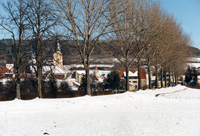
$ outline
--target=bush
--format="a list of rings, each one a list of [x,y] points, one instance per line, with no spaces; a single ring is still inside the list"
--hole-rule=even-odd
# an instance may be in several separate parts
[[[81,81],[81,85],[79,86],[79,90],[81,90],[85,91],[86,95],[87,94],[86,89],[87,84],[86,80],[86,76],[83,76]]]
[[[108,73],[108,78],[106,80],[106,84],[107,82],[108,86],[110,86],[111,89],[117,89],[117,91],[120,87],[120,80],[119,73],[116,71],[112,71],[109,75]]]
[[[59,90],[64,91],[71,91],[71,89],[68,84],[69,83],[63,82],[62,82],[59,88]]]
[[[0,83],[0,93],[3,94],[3,98],[4,96],[3,100],[12,100],[16,97],[15,86],[15,81],[13,80],[8,82],[4,85],[5,84]]]
[[[5,89],[2,83],[0,81],[0,93],[3,93]]]
[[[21,81],[21,93],[32,92],[37,92],[37,80],[32,78],[28,78],[23,81]]]

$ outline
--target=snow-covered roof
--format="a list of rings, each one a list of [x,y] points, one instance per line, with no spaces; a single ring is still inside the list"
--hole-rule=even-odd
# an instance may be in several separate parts
[[[189,58],[188,61],[197,62],[199,62],[200,64],[200,57],[192,57],[194,58]]]
[[[136,86],[135,84],[129,82],[129,85]]]
[[[104,70],[99,70],[99,75],[103,75],[107,76],[110,72],[111,74],[111,71],[106,70],[108,71]]]
[[[11,72],[7,72],[4,74],[14,74]]]
[[[58,66],[43,66],[43,70],[47,72],[50,72],[52,69],[52,73],[57,74],[64,74],[67,72]]]
[[[114,65],[100,64],[96,64],[94,65],[90,65],[90,69],[92,67],[105,67],[110,68],[114,67]],[[85,67],[81,64],[75,64],[71,65],[63,65],[65,66],[78,67]]]
[[[76,72],[79,74],[81,74],[85,75],[85,70],[77,70]],[[90,74],[92,74],[91,70],[90,69]]]
[[[74,64],[70,65],[63,65],[63,68],[68,71],[69,70],[71,69],[69,68],[81,68],[85,67],[81,64]],[[95,65],[90,65],[90,68],[98,67],[99,69],[99,67],[110,68],[114,67],[114,65],[104,64],[93,64]]]
[[[187,64],[191,67],[195,67],[196,68],[200,67],[200,63],[189,63]]]
[[[3,78],[5,79],[0,79],[0,83],[1,82],[3,83],[8,82],[13,80],[11,79]]]
[[[72,91],[78,91],[78,87],[73,86],[72,88],[71,86]]]
[[[137,77],[138,75],[138,71],[134,72],[134,73],[131,71],[129,71],[129,77]],[[126,72],[124,72],[124,76],[126,76]]]
[[[63,80],[66,82],[73,81],[77,80],[74,78],[70,78],[68,79]]]
[[[77,82],[73,82],[75,85],[80,86],[81,84]]]
[[[185,78],[185,75],[181,75],[182,78]],[[169,77],[168,76],[168,78],[169,78]]]
[[[106,76],[110,73],[112,72],[108,70],[98,70],[100,76],[105,75]],[[79,74],[81,74],[85,75],[85,70],[77,70],[76,72]],[[95,70],[90,70],[89,73],[92,74],[93,74]]]
[[[42,68],[43,72],[42,70],[43,74],[53,72],[51,73],[58,74],[66,74],[67,72],[63,69],[58,66],[43,66]],[[30,66],[30,70],[34,73],[35,73],[33,66]],[[34,67],[37,69],[37,68],[35,65]]]

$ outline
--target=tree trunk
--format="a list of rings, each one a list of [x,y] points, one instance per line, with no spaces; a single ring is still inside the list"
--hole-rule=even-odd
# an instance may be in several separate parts
[[[16,73],[17,71],[16,75],[17,77],[16,84],[16,97],[17,99],[21,99],[20,86],[20,55],[18,51],[17,55],[16,66]]]
[[[17,49],[16,58],[17,56],[16,61],[16,69],[17,73],[15,74],[17,74],[16,89],[16,97],[17,99],[21,99],[21,91],[20,93],[21,89],[20,91],[21,83],[20,79],[21,65],[20,67],[21,61],[21,56],[20,52],[22,47],[22,38],[23,30],[23,26],[22,22],[23,23],[21,14],[20,15],[20,20],[19,35],[19,41]],[[23,7],[20,7],[20,13],[21,13],[21,8]],[[22,3],[20,3],[20,6],[21,6]]]
[[[90,83],[90,77],[89,72],[89,68],[88,66],[85,70],[86,74],[86,91],[87,95],[90,95],[91,96]]]
[[[155,88],[158,88],[158,69],[156,65],[155,67],[155,73],[156,71],[155,75],[156,73],[155,84]]]
[[[129,91],[129,69],[130,68],[126,67],[126,91]]]
[[[42,93],[41,80],[42,82],[42,68],[40,67],[38,67],[38,72],[37,81],[38,85],[37,88],[38,92],[38,96],[39,98],[43,98]]]
[[[178,77],[176,73],[175,74],[175,85],[177,85],[178,79]]]
[[[163,67],[161,65],[161,73],[160,71],[161,79],[161,88],[163,88]]]
[[[149,85],[149,89],[152,89],[151,80],[151,76],[150,63],[149,58],[148,61],[148,75]]]
[[[151,72],[149,68],[148,75],[149,85],[149,89],[152,89],[151,78]]]
[[[140,60],[138,60],[138,90],[142,89],[141,88],[141,79],[140,66]]]
[[[17,78],[16,85],[16,97],[17,99],[21,99],[20,86],[20,78]]]
[[[174,73],[173,71],[172,75],[173,81],[172,86],[174,86],[174,81],[175,83],[174,79],[175,81]]]
[[[169,88],[171,85],[171,73],[169,69]]]
[[[167,73],[165,68],[164,72],[165,80],[165,89],[167,86]]]

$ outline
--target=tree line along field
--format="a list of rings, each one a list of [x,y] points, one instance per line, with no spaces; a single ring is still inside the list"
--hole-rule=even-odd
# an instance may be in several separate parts
[[[37,69],[35,69],[36,76],[38,97],[43,98],[42,91],[42,69],[48,57],[48,53],[53,51],[52,41],[62,40],[68,43],[64,47],[65,52],[78,57],[74,58],[84,66],[86,81],[85,91],[91,96],[90,79],[90,66],[93,62],[95,57],[100,59],[100,56],[93,55],[96,54],[109,58],[113,57],[120,63],[122,68],[126,71],[126,75],[129,75],[129,71],[134,65],[138,71],[145,65],[148,74],[152,74],[152,66],[156,72],[155,86],[157,89],[158,85],[159,76],[161,76],[161,87],[163,87],[163,77],[166,77],[166,74],[173,75],[177,81],[178,76],[184,72],[184,66],[188,57],[192,56],[191,49],[191,38],[184,32],[174,16],[165,11],[158,2],[147,0],[96,0],[92,1],[84,0],[67,0],[69,1],[61,0],[38,0],[18,0],[16,1],[10,1],[3,3],[3,7],[7,14],[3,15],[0,19],[0,27],[9,33],[12,40],[15,75],[15,90],[17,99],[21,99],[21,82],[20,78],[23,69],[22,66],[23,62],[27,62],[26,51],[28,45],[32,45],[32,53],[35,59],[35,65]],[[129,76],[126,77],[125,91],[129,91]],[[141,89],[141,76],[139,71],[138,76],[138,90]],[[149,76],[149,84],[148,88],[152,89],[151,82],[151,76]],[[30,40],[30,44],[26,43]],[[72,52],[76,50],[76,54]]]

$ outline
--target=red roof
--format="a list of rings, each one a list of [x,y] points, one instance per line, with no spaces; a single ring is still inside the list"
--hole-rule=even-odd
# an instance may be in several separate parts
[[[146,79],[146,73],[144,69],[140,69],[141,80],[142,79]],[[121,76],[119,77],[124,77],[124,74],[125,70],[120,70],[119,75]],[[134,73],[138,70],[132,69],[134,70],[128,70],[131,71]]]
[[[0,67],[0,78],[4,78],[5,73],[8,72],[10,72],[8,71],[10,70],[5,67]]]

